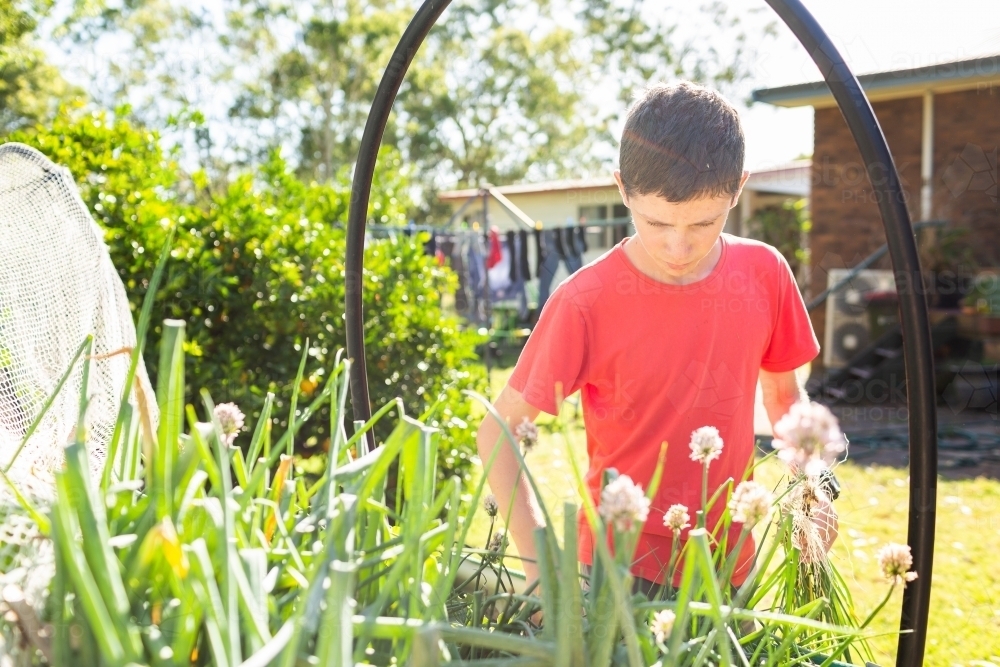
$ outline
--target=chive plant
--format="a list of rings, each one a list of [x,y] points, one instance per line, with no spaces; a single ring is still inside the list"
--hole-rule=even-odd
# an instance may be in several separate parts
[[[478,664],[494,666],[727,665],[829,665],[869,657],[865,628],[881,606],[859,623],[846,584],[828,560],[803,564],[787,490],[777,499],[744,479],[703,491],[702,507],[690,508],[698,524],[671,556],[669,579],[680,578],[677,590],[653,600],[633,592],[629,566],[662,470],[666,449],[647,489],[610,470],[598,505],[583,492],[583,512],[597,539],[590,576],[582,577],[577,558],[577,506],[566,505],[562,525],[555,525],[542,505],[547,524],[535,532],[540,578],[529,587],[511,564],[500,522],[508,510],[489,502],[481,509],[486,475],[469,489],[456,477],[437,483],[439,433],[426,425],[440,405],[419,416],[404,415],[400,401],[388,403],[347,435],[350,361],[338,357],[321,388],[305,401],[294,382],[286,430],[274,433],[276,397],[268,396],[253,430],[240,437],[235,405],[218,406],[203,392],[200,405],[184,405],[184,322],[164,321],[156,397],[160,420],[152,422],[149,395],[127,400],[142,349],[137,345],[103,475],[90,474],[87,430],[81,426],[65,449],[65,466],[55,474],[53,495],[44,501],[21,491],[21,480],[0,478],[7,489],[0,519],[31,525],[34,546],[24,558],[37,558],[39,541],[50,546],[51,575],[42,603],[26,604],[13,583],[2,587],[4,650],[24,665],[218,665],[223,667]],[[295,464],[295,433],[326,404],[330,407],[330,441],[324,469],[312,477]],[[735,555],[753,528],[760,533],[751,573],[739,587],[730,586]],[[392,433],[373,451],[364,450],[364,436],[378,421],[394,418]],[[490,543],[467,544],[476,511],[489,511]],[[89,338],[74,361],[84,366],[79,424],[86,423]],[[501,439],[515,451],[528,481],[541,497],[519,449],[520,438],[503,423]],[[912,578],[898,544],[893,549],[892,587]],[[9,548],[0,550],[4,576],[28,564]],[[739,545],[727,550],[724,538],[734,520],[743,524]],[[149,295],[139,317],[138,340],[143,341],[151,313]],[[726,504],[719,526],[704,525],[713,504]],[[670,513],[678,536],[689,509],[677,507]],[[153,295],[163,272],[166,250],[147,293]],[[575,483],[584,490],[583,474],[571,456]],[[470,394],[496,419],[500,417],[484,397]]]

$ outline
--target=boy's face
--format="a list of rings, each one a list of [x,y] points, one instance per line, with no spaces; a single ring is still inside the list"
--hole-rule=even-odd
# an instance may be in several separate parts
[[[744,170],[738,191],[735,195],[699,199],[675,204],[655,194],[639,195],[628,198],[619,171],[614,173],[624,203],[630,210],[640,244],[658,269],[669,277],[680,278],[698,272],[699,262],[711,252],[723,229],[729,210],[735,205],[749,174]]]

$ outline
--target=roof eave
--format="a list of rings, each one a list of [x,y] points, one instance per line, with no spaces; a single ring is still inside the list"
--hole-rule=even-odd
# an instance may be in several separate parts
[[[1000,55],[959,63],[949,63],[923,68],[865,75],[857,77],[867,97],[872,101],[902,98],[920,95],[927,91],[941,93],[972,89],[987,84],[1000,84]],[[753,90],[751,94],[751,100],[789,108],[806,106],[821,107],[835,107],[836,102],[825,81],[819,81],[802,84]]]

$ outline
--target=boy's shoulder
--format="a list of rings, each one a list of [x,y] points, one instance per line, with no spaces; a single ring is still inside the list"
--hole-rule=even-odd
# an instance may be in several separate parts
[[[734,235],[724,232],[722,235],[728,246],[727,251],[731,253],[731,258],[733,259],[757,263],[764,262],[781,262],[782,256],[776,247],[759,240]]]

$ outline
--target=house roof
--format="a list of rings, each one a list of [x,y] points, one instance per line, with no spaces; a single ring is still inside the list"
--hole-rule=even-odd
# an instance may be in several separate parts
[[[745,188],[751,190],[805,196],[809,194],[810,160],[798,160],[752,171]],[[617,188],[614,177],[605,177],[581,179],[568,179],[497,186],[497,190],[504,195],[512,195],[536,193],[581,190],[599,188]],[[463,200],[478,194],[480,189],[472,188],[440,192],[437,197],[443,201]]]
[[[772,193],[805,197],[809,195],[811,182],[811,160],[805,159],[790,162],[756,170],[752,170],[744,189],[749,191]]]
[[[941,63],[921,67],[864,74],[857,77],[869,100],[889,99],[922,95],[925,91],[946,92],[965,90],[989,83],[1000,84],[1000,53],[970,59]],[[836,106],[836,102],[825,80],[771,88],[756,89],[752,93],[752,100],[785,107],[799,107],[803,106],[824,107]]]
[[[499,192],[505,195],[586,189],[610,187],[617,187],[613,176],[594,178],[556,180],[532,183],[525,183],[500,186],[496,188]],[[445,191],[438,194],[438,199],[445,200],[467,199],[480,193],[478,188]]]

